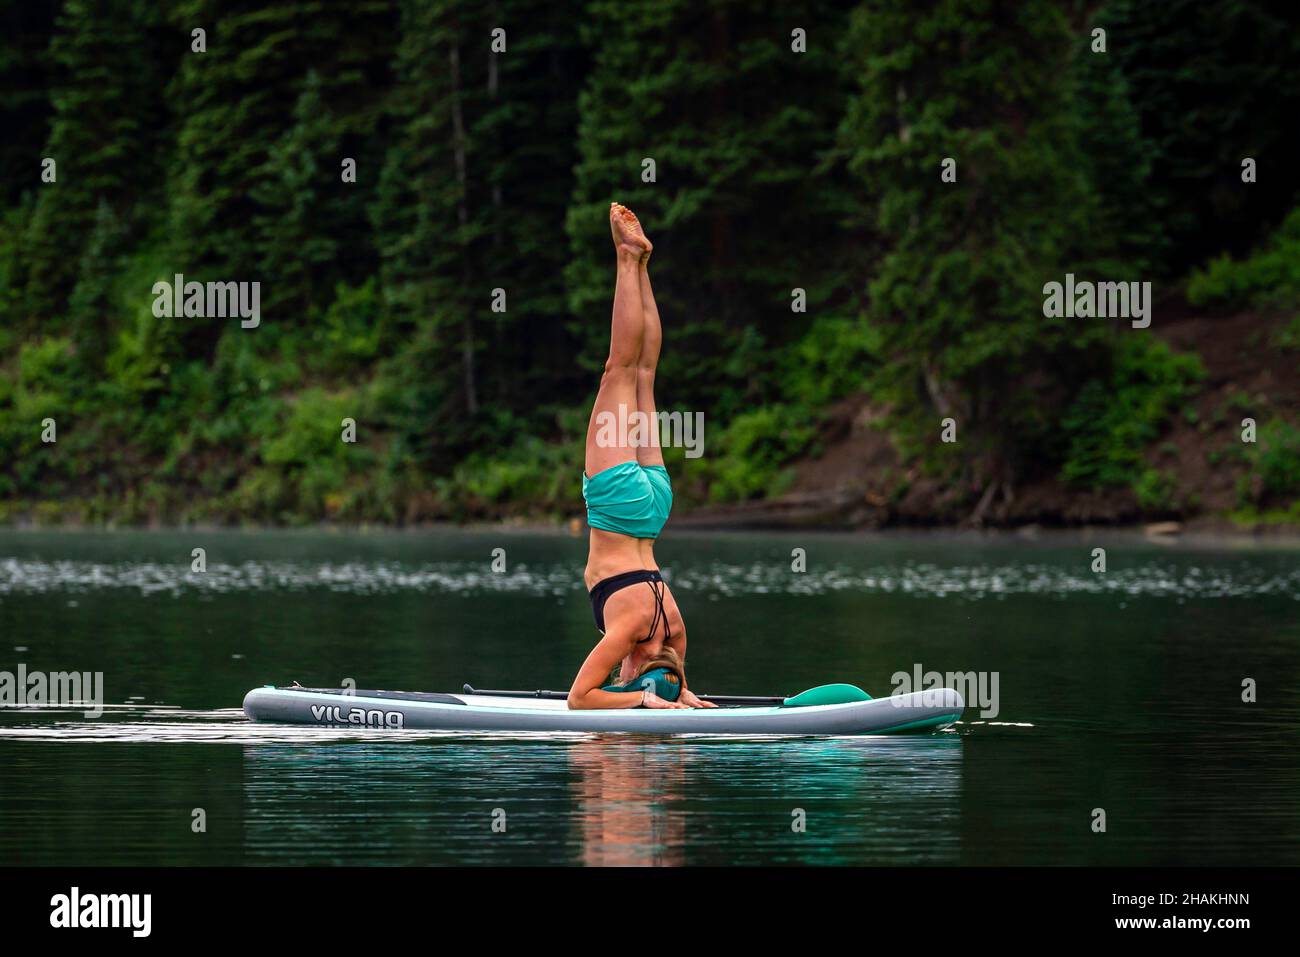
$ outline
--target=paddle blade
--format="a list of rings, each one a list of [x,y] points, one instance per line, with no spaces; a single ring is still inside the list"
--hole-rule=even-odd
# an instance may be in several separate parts
[[[830,684],[812,688],[792,697],[786,698],[783,703],[783,707],[800,707],[870,701],[872,697],[856,686],[845,684]]]

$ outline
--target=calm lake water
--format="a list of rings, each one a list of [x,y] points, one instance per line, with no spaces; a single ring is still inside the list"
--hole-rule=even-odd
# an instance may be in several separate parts
[[[251,725],[239,709],[245,691],[268,682],[453,691],[463,685],[564,689],[596,636],[580,578],[585,542],[562,535],[474,531],[429,533],[217,532],[36,533],[0,531],[0,671],[103,671],[106,712],[95,719],[70,710],[0,708],[0,860],[35,865],[174,864],[1300,864],[1300,549],[1277,546],[1162,546],[1123,536],[996,538],[671,533],[658,550],[689,627],[692,686],[709,693],[782,694],[837,680],[887,695],[895,672],[996,673],[996,717],[971,707],[953,731],[916,737],[722,740],[573,735],[456,735]],[[1091,549],[1107,548],[1107,572],[1093,573]],[[189,571],[193,548],[206,549],[207,572]],[[1257,703],[1242,702],[1243,680],[1257,682]],[[806,550],[807,571],[792,571],[792,549]],[[505,573],[491,570],[495,548],[505,549]],[[1105,810],[1105,833],[1093,833],[1094,808]],[[194,809],[202,809],[207,830],[194,832]]]

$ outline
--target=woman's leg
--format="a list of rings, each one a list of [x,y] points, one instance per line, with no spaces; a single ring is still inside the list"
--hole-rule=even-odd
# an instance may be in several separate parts
[[[640,446],[636,450],[637,461],[643,466],[663,465],[664,461],[659,439],[660,435],[654,392],[655,376],[662,343],[662,332],[660,320],[648,273],[649,253],[642,258],[639,269],[641,305],[644,324],[644,334],[636,376],[636,400],[638,410],[648,418],[650,442]]]
[[[628,442],[628,435],[620,426],[637,407],[637,372],[645,326],[640,288],[641,274],[640,260],[651,248],[634,215],[624,207],[612,203],[610,214],[617,259],[615,292],[612,315],[610,349],[588,426],[585,451],[585,470],[588,477],[620,463],[636,460],[637,452]]]

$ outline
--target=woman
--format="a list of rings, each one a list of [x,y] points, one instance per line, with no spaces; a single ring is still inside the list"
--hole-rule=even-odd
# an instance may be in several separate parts
[[[567,698],[571,709],[664,708],[715,707],[695,696],[685,685],[686,632],[677,604],[659,572],[652,546],[668,517],[672,501],[671,486],[660,449],[653,383],[663,335],[648,275],[648,262],[653,248],[634,213],[615,202],[609,212],[617,263],[610,348],[589,424],[586,441],[583,491],[590,530],[589,555],[584,575],[597,625],[603,636],[579,670]],[[627,684],[656,671],[661,677],[652,687],[677,692],[675,701],[647,687],[605,690],[614,668],[619,667],[618,682]],[[638,417],[648,428],[636,429]],[[622,427],[633,422],[630,432]]]

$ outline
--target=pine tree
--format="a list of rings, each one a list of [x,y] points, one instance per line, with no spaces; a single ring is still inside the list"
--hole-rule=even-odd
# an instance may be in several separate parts
[[[456,2],[429,4],[408,1],[402,5],[402,38],[397,51],[393,95],[394,139],[384,163],[375,213],[376,236],[383,259],[383,283],[398,337],[407,343],[402,364],[406,409],[397,413],[399,428],[427,439],[413,441],[424,464],[445,466],[464,450],[478,407],[476,326],[487,305],[487,289],[474,284],[473,248],[490,231],[481,218],[471,218],[469,203],[469,148],[465,127],[466,103],[473,100],[462,75],[462,51],[476,33],[480,44],[487,45],[486,29],[472,30],[473,4]]]
[[[1139,116],[1116,55],[1092,50],[1091,22],[1078,32],[1073,51],[1074,62],[1070,74],[1073,109],[1079,117],[1078,157],[1089,182],[1087,233],[1080,236],[1080,256],[1096,271],[1129,278],[1148,277],[1163,266],[1169,252],[1162,224],[1167,212],[1160,199],[1153,171],[1154,144],[1143,134]]]
[[[1295,170],[1300,142],[1300,4],[1270,4],[1256,0],[1164,0],[1158,4],[1136,0],[1112,0],[1103,7],[1096,22],[1107,28],[1110,54],[1118,63],[1150,147],[1154,200],[1170,245],[1162,273],[1181,275],[1216,252],[1242,253],[1269,234],[1300,196]],[[1258,181],[1249,185],[1242,183],[1242,159],[1252,156],[1258,165]]]
[[[157,94],[170,59],[158,47],[158,10],[150,0],[68,0],[58,17],[50,54],[57,68],[50,94],[55,114],[43,156],[56,160],[57,182],[41,184],[26,243],[26,291],[30,313],[59,329],[59,315],[76,283],[75,271],[94,225],[99,204],[108,203],[129,228],[131,212],[157,195],[167,117],[159,109]]]
[[[49,95],[51,63],[49,47],[58,6],[52,3],[31,3],[24,0],[5,0],[0,6],[0,126],[5,132],[0,141],[0,201],[7,207],[15,204],[23,193],[36,190],[39,170],[36,159],[48,135],[48,126],[52,113]]]
[[[252,191],[259,210],[255,225],[262,254],[261,268],[268,281],[264,283],[261,304],[265,314],[279,321],[301,325],[310,312],[323,306],[333,291],[328,278],[334,274],[340,249],[335,227],[344,215],[342,199],[350,187],[340,181],[337,127],[324,101],[319,73],[311,70],[294,109],[294,122],[272,148],[265,168],[266,178]]]
[[[953,450],[938,445],[941,418],[952,417],[959,427],[957,451],[966,482],[983,494],[979,514],[1014,480],[1054,424],[1055,407],[1069,395],[1055,374],[1094,334],[1043,318],[1041,287],[1050,278],[1060,279],[1076,255],[1090,206],[1087,177],[1076,161],[1078,130],[1064,75],[1075,39],[1059,5],[1051,0],[928,2],[875,0],[856,9],[845,47],[862,84],[841,129],[851,169],[860,183],[886,251],[871,273],[869,318],[882,333],[885,363],[874,383],[880,394],[892,400],[902,432],[923,448]],[[942,162],[955,159],[956,182],[941,182]]]
[[[555,427],[547,412],[553,402],[567,403],[591,384],[573,361],[576,344],[571,334],[563,271],[569,257],[564,222],[573,191],[576,151],[577,99],[588,56],[573,25],[573,7],[546,0],[494,0],[488,6],[488,24],[505,32],[497,38],[507,46],[503,52],[482,48],[485,93],[480,113],[468,119],[471,147],[480,160],[474,165],[483,177],[481,200],[491,227],[484,249],[487,288],[503,288],[508,295],[508,312],[487,314],[482,339],[487,348],[479,355],[484,400],[504,412],[502,426],[549,434]]]
[[[116,282],[120,273],[124,230],[120,221],[107,201],[101,201],[96,214],[95,224],[77,270],[77,280],[68,305],[69,325],[72,331],[79,361],[83,369],[97,373],[101,368],[109,349],[119,306],[114,296]]]
[[[196,280],[275,281],[266,271],[266,234],[256,228],[273,212],[258,200],[287,175],[273,149],[292,133],[295,110],[312,69],[320,78],[319,98],[328,108],[335,130],[315,130],[315,139],[352,143],[375,127],[384,90],[374,85],[387,68],[391,50],[393,5],[387,0],[371,0],[323,6],[310,0],[184,0],[169,9],[169,20],[188,48],[167,95],[180,119],[169,221],[177,270]],[[317,281],[331,289],[336,278],[361,279],[365,271],[347,265],[354,258],[364,267],[370,256],[364,244],[355,244],[359,205],[365,201],[358,195],[345,222],[332,224],[324,240],[350,238],[358,257],[342,257],[333,274]],[[190,320],[187,350],[193,355],[209,356],[228,323]],[[191,32],[200,28],[206,32],[206,52],[193,52]],[[329,183],[338,183],[336,161],[328,171]],[[372,170],[362,193],[378,178]]]
[[[660,381],[668,399],[732,414],[756,401],[771,401],[776,384],[769,372],[778,347],[796,340],[807,328],[808,316],[791,313],[791,290],[810,289],[814,310],[836,291],[824,282],[840,252],[831,228],[842,198],[821,163],[834,144],[834,128],[844,104],[836,57],[843,21],[834,4],[814,2],[768,6],[730,0],[674,0],[634,3],[591,0],[582,28],[594,60],[580,104],[578,183],[567,225],[574,258],[566,273],[582,349],[578,358],[591,370],[605,359],[612,267],[607,221],[609,202],[618,201],[637,211],[657,249],[652,269],[666,334]],[[807,31],[807,53],[793,51],[795,29]],[[644,159],[655,161],[657,182],[642,182]]]
[[[383,282],[400,348],[395,364],[403,403],[392,423],[422,463],[443,470],[477,443],[513,440],[519,427],[546,428],[538,414],[572,373],[564,325],[562,267],[567,250],[562,240],[563,214],[572,185],[573,80],[567,69],[577,55],[561,24],[562,11],[536,0],[483,5],[456,1],[434,4],[406,3],[393,92],[392,141],[386,160],[374,219],[377,239],[384,256]],[[490,310],[494,289],[505,291],[507,311]],[[493,40],[505,39],[506,52],[493,52]],[[492,422],[479,412],[485,404],[493,408]]]

